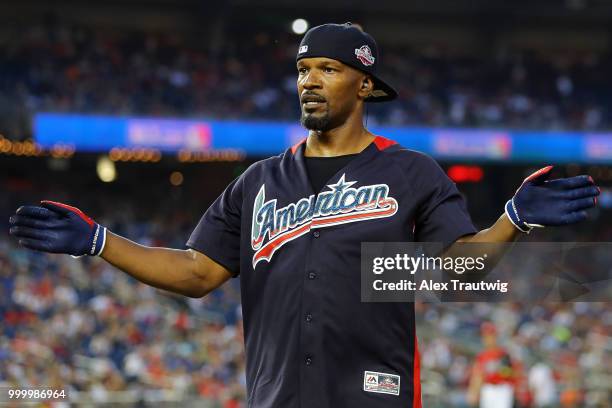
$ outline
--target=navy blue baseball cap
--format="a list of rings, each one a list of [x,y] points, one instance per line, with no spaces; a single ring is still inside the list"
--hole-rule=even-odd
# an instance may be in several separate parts
[[[296,62],[303,58],[325,57],[336,60],[370,75],[373,79],[374,87],[371,94],[364,100],[368,102],[383,102],[393,100],[398,96],[397,91],[377,75],[377,68],[380,63],[377,44],[372,36],[351,23],[341,24],[326,24],[314,27],[307,31],[300,44],[296,58]]]

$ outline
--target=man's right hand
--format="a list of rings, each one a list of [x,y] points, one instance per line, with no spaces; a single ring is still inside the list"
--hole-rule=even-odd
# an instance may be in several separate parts
[[[9,233],[19,239],[19,244],[30,249],[47,252],[69,254],[75,256],[91,255],[96,256],[101,254],[104,248],[106,239],[106,228],[98,224],[77,208],[61,203],[50,201],[42,201],[40,206],[21,206],[9,220],[10,227]]]

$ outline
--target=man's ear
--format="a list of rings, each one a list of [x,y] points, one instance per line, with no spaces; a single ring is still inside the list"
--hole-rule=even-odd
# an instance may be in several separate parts
[[[362,79],[361,86],[359,92],[360,97],[363,99],[367,98],[372,93],[374,86],[373,82],[370,76],[366,76]]]

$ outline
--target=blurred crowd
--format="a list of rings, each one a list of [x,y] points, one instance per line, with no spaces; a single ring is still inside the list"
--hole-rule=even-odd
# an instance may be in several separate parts
[[[245,372],[238,281],[234,280],[204,299],[178,298],[141,284],[97,259],[76,260],[69,257],[36,253],[16,248],[12,242],[2,239],[0,247],[0,385],[64,389],[73,399],[103,403],[209,401],[211,407],[228,408],[245,407]],[[607,303],[549,303],[526,307],[518,303],[417,304],[417,322],[422,370],[423,394],[430,407],[468,407],[467,390],[476,355],[484,349],[479,335],[482,322],[494,322],[498,331],[499,345],[505,348],[518,368],[513,379],[520,407],[605,407],[611,392],[612,366],[610,330],[612,311]]]
[[[612,363],[610,330],[612,311],[608,303],[544,303],[528,306],[518,303],[483,303],[455,303],[442,305],[422,304],[417,306],[417,323],[420,345],[424,399],[428,401],[428,406],[441,407],[469,407],[467,391],[477,355],[486,351],[480,333],[483,322],[493,322],[497,331],[497,346],[506,352],[511,362],[508,382],[514,389],[516,407],[607,407],[611,393],[610,384],[612,377],[610,367]]]
[[[31,136],[31,115],[38,111],[181,116],[213,118],[298,120],[299,104],[296,95],[295,55],[299,37],[286,33],[255,29],[224,36],[212,45],[208,38],[195,38],[182,33],[156,34],[96,30],[50,21],[44,24],[0,30],[0,132],[16,139]],[[369,112],[369,124],[490,127],[596,130],[610,128],[612,99],[612,59],[609,54],[563,51],[492,50],[475,55],[439,46],[407,48],[393,48],[381,43],[382,75],[400,91],[399,101],[387,104],[373,104]]]
[[[217,408],[245,408],[245,367],[240,306],[239,282],[236,278],[203,299],[188,299],[159,291],[138,282],[97,258],[74,259],[67,256],[38,253],[21,249],[3,231],[0,243],[0,386],[39,387],[43,386],[64,389],[74,399],[115,405],[144,406],[162,403]],[[477,356],[487,348],[480,334],[484,323],[494,325],[497,345],[505,350],[512,361],[512,383],[520,407],[606,407],[611,393],[612,308],[609,303],[555,303],[527,304],[507,303],[418,304],[416,308],[424,397],[428,407],[469,407],[468,389]],[[141,221],[139,206],[108,198],[108,203],[94,210],[87,209],[112,230],[143,244],[181,248],[200,213],[161,216],[168,203],[157,201],[158,215]],[[575,240],[576,229],[558,229],[548,239]],[[9,204],[0,206],[0,214],[6,216],[24,196],[11,196]],[[588,235],[588,227],[583,233],[586,240],[610,237],[611,229]],[[60,402],[48,406],[65,407]]]
[[[183,402],[190,399],[211,402],[210,407],[235,408],[244,407],[245,387],[243,345],[238,283],[236,279],[202,300],[178,297],[157,291],[128,277],[98,259],[76,260],[66,256],[59,256],[23,251],[2,238],[0,247],[0,384],[23,388],[49,387],[65,390],[73,401],[116,404],[123,403],[138,404]],[[132,236],[142,242],[147,242],[147,236]]]

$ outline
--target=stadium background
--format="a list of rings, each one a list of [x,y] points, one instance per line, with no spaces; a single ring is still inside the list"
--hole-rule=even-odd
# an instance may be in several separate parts
[[[191,0],[132,0],[101,2],[23,0],[0,3],[0,215],[6,219],[21,204],[52,198],[79,206],[112,230],[144,244],[182,247],[197,219],[228,183],[262,155],[238,145],[228,150],[142,149],[136,145],[81,149],[79,144],[38,144],[34,117],[41,112],[151,118],[188,118],[209,121],[298,121],[299,107],[295,92],[294,54],[300,37],[292,32],[292,22],[300,17],[311,23],[358,21],[379,40],[386,77],[400,89],[400,101],[370,108],[368,125],[459,130],[469,129],[536,132],[569,131],[578,140],[596,134],[605,153],[592,160],[576,151],[575,157],[566,157],[556,169],[557,175],[591,174],[603,188],[599,206],[581,226],[540,232],[530,239],[569,241],[612,241],[612,104],[611,4],[603,0],[482,1],[374,2],[326,2],[314,0],[299,6],[284,0],[207,2]],[[0,227],[0,385],[67,388],[79,401],[144,406],[162,403],[230,408],[245,406],[244,365],[238,285],[236,279],[204,299],[179,298],[144,286],[95,258],[79,260],[24,251],[8,238],[6,221]],[[482,350],[480,327],[484,321],[496,324],[500,342],[521,366],[521,404],[531,406],[542,382],[555,388],[549,407],[609,407],[612,379],[610,326],[612,315],[609,303],[530,304],[417,304],[425,407],[466,407],[467,380],[476,354]],[[460,151],[439,161],[465,194],[474,222],[482,228],[492,224],[522,179],[563,146],[550,139],[540,158],[515,156],[473,157]],[[479,137],[477,132],[454,133],[455,139]],[[223,141],[223,132],[212,136]]]

